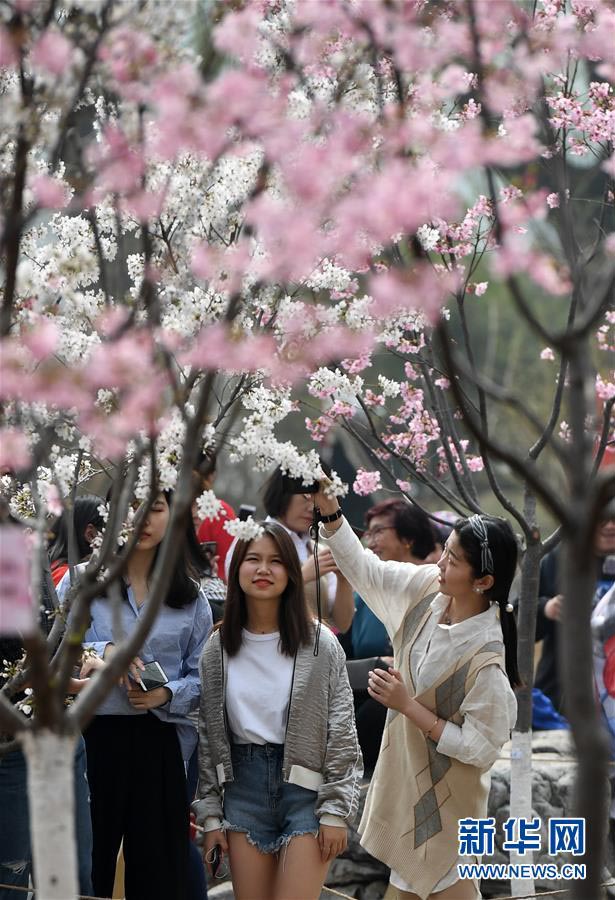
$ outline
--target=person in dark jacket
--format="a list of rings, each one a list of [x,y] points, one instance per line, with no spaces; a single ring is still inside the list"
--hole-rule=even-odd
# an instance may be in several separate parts
[[[559,646],[560,634],[559,624],[563,609],[563,595],[560,580],[562,576],[561,547],[557,547],[543,558],[540,569],[539,594],[535,641],[543,641],[542,654],[536,671],[535,684],[552,702],[556,710],[565,715],[565,700],[563,696],[559,670]],[[605,517],[596,530],[594,545],[597,581],[594,601],[595,605],[615,581],[615,509],[611,503],[605,513]]]

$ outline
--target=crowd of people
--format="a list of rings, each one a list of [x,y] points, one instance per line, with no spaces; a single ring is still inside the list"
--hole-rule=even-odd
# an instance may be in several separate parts
[[[359,830],[363,847],[390,868],[390,897],[467,900],[480,896],[478,883],[458,878],[458,821],[487,816],[488,772],[515,725],[518,684],[515,613],[510,594],[517,565],[517,540],[507,520],[482,514],[460,519],[448,513],[429,515],[403,499],[385,500],[368,510],[362,541],[327,491],[309,492],[277,469],[264,487],[262,534],[251,540],[222,541],[216,524],[189,517],[161,610],[149,635],[122,680],[105,699],[79,742],[75,758],[76,820],[80,893],[111,898],[121,857],[126,900],[204,900],[207,881],[230,871],[236,900],[282,900],[318,898],[332,860],[346,848],[348,829],[357,812],[364,768],[371,778]],[[26,887],[33,876],[29,840],[25,760],[17,749],[0,760],[0,882],[0,900],[14,897],[9,886]],[[148,601],[151,578],[169,523],[173,492],[161,492],[145,515],[139,539],[126,557],[121,589],[122,632],[130,634]],[[75,499],[71,533],[65,519],[55,523],[49,552],[50,572],[60,603],[87,560],[102,523],[99,498],[87,496]],[[538,632],[546,644],[538,681],[560,712],[565,712],[554,663],[557,625],[563,608],[556,578],[558,554],[543,561]],[[596,533],[599,592],[605,595],[596,624],[607,657],[599,673],[606,700],[613,677],[613,574],[604,561],[615,553],[615,517],[609,517]],[[75,693],[108,664],[118,624],[108,596],[94,599]],[[190,837],[190,804],[201,830],[201,850]],[[199,491],[212,487],[214,459],[199,480]],[[22,654],[19,639],[2,653]],[[236,515],[227,504],[224,517]]]

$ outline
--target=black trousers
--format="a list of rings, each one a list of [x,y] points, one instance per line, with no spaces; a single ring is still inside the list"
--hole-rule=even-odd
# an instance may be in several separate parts
[[[371,775],[378,759],[382,737],[386,720],[387,708],[370,697],[367,691],[354,691],[355,710],[357,733],[363,757],[365,773]]]
[[[111,898],[117,857],[122,838],[124,845],[126,900],[185,900],[189,844],[189,813],[184,766],[175,725],[161,722],[152,712],[144,715],[119,716],[97,715],[85,732],[91,800],[93,835],[92,881],[95,896]]]

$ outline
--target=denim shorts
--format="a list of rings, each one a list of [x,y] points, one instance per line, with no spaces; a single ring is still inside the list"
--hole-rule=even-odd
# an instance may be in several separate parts
[[[282,777],[283,745],[273,744],[233,744],[231,750],[234,780],[224,785],[224,811],[225,827],[229,830],[245,833],[248,841],[263,853],[275,853],[288,843],[292,837],[308,833],[317,836],[320,825],[315,814],[316,792],[297,785],[285,783]]]

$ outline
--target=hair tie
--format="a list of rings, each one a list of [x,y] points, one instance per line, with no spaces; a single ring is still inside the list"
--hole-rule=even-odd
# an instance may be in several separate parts
[[[492,555],[488,543],[488,533],[485,525],[480,515],[477,514],[470,517],[468,521],[472,529],[474,535],[480,544],[481,552],[481,573],[494,574],[494,567]]]

